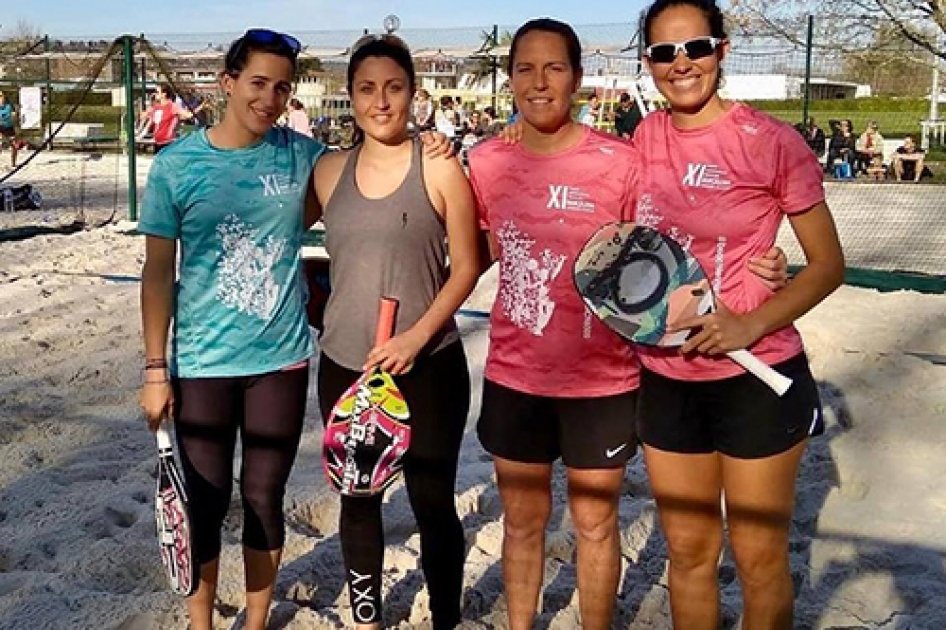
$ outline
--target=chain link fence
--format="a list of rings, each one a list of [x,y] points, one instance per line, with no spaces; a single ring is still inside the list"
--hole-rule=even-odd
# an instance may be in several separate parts
[[[747,103],[795,126],[824,165],[826,192],[844,244],[852,282],[887,288],[904,286],[946,292],[946,231],[939,226],[946,211],[946,126],[938,110],[942,92],[933,55],[909,41],[892,39],[859,47],[838,46],[829,26],[834,18],[826,16],[784,27],[778,36],[761,36],[751,29],[733,30],[731,52],[724,63],[723,95]],[[39,124],[19,130],[21,168],[12,172],[0,171],[0,187],[31,184],[44,195],[44,207],[37,212],[0,212],[0,227],[63,220],[78,213],[93,214],[100,220],[124,216],[129,185],[123,133],[126,114],[121,49],[111,41],[63,42],[46,38],[14,47],[7,42],[0,46],[0,86],[17,106],[23,88],[39,88],[42,100]],[[501,122],[515,112],[506,69],[514,24],[450,29],[405,29],[397,32],[411,47],[419,84],[436,103],[448,95],[468,115],[492,108]],[[158,83],[168,83],[185,107],[202,111],[198,123],[212,125],[221,118],[224,102],[217,80],[227,46],[240,33],[216,33],[197,35],[155,35],[137,40],[130,78],[134,102],[130,110],[138,121]],[[590,122],[605,131],[612,131],[615,107],[622,93],[630,93],[644,112],[665,106],[640,58],[642,45],[637,21],[622,23],[575,26],[584,47],[584,80],[575,104],[576,117],[593,94],[602,102]],[[349,47],[364,31],[294,32],[304,44],[295,94],[310,115],[316,136],[329,145],[346,146],[351,132],[350,102],[345,87]],[[139,164],[135,185],[142,187],[150,159],[147,137],[136,144]],[[805,260],[788,228],[779,239],[795,265]],[[901,158],[908,135],[922,152],[922,160]],[[194,123],[180,126],[179,134],[192,132]]]

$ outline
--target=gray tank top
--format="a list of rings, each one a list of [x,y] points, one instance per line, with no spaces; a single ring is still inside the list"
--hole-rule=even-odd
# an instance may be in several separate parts
[[[356,186],[355,170],[361,147],[355,147],[348,158],[336,187],[324,211],[325,245],[331,261],[330,268],[331,292],[326,308],[320,347],[335,363],[359,372],[373,344],[381,297],[392,297],[399,301],[395,334],[408,330],[425,314],[448,278],[445,224],[428,197],[423,178],[421,144],[415,140],[409,170],[403,182],[393,193],[382,199],[367,199]],[[431,354],[459,339],[455,322],[451,319],[431,340],[419,356]]]

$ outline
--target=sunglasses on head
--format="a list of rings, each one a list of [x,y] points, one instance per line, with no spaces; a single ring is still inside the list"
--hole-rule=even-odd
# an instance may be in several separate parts
[[[266,29],[249,29],[240,39],[240,43],[235,47],[232,50],[225,61],[227,69],[232,69],[235,64],[235,60],[239,58],[247,44],[256,44],[266,46],[273,45],[284,48],[294,59],[301,52],[302,46],[299,40],[289,35]]]
[[[654,63],[673,63],[681,50],[691,60],[698,60],[712,55],[720,44],[726,40],[714,37],[707,36],[691,39],[684,42],[654,44],[645,48],[645,54]]]
[[[366,34],[355,41],[351,48],[351,55],[354,55],[358,50],[371,43],[377,42],[381,42],[409,51],[408,45],[398,36],[391,34]]]

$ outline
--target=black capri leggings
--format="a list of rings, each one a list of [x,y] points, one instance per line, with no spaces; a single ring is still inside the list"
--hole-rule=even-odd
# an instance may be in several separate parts
[[[281,548],[284,541],[283,501],[285,488],[297,451],[303,426],[309,371],[306,367],[248,377],[184,379],[174,379],[176,410],[175,429],[190,505],[196,559],[203,565],[220,555],[220,529],[229,507],[232,488],[234,450],[238,431],[241,437],[242,463],[240,474],[240,489],[244,513],[243,544],[252,550],[269,551]]]
[[[404,458],[404,476],[407,493],[420,532],[422,569],[426,578],[434,630],[453,629],[460,621],[465,540],[455,504],[455,486],[460,446],[465,429],[470,400],[470,381],[465,354],[461,342],[456,342],[430,356],[418,359],[409,374],[394,377],[410,408],[411,444]],[[356,623],[374,623],[381,620],[382,610],[380,592],[384,540],[381,513],[382,495],[371,497],[341,497],[340,534],[353,615]],[[334,402],[360,375],[335,363],[323,353],[319,364],[318,391],[322,417],[328,419]]]

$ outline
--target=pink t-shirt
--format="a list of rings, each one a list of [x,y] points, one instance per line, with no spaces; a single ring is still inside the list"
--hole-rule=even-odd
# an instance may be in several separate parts
[[[633,390],[639,385],[639,366],[632,347],[604,325],[586,309],[574,285],[571,274],[575,258],[591,234],[602,224],[629,217],[634,198],[633,187],[637,169],[637,151],[630,145],[608,135],[586,128],[582,140],[569,150],[553,155],[534,155],[520,145],[507,146],[495,138],[480,145],[470,152],[470,178],[477,200],[481,227],[491,232],[499,248],[499,291],[491,313],[490,345],[484,376],[498,384],[534,395],[565,398],[609,396]]]
[[[804,212],[824,200],[822,168],[800,134],[788,125],[738,102],[721,118],[703,129],[675,129],[668,111],[654,112],[642,120],[634,139],[643,163],[636,210],[637,220],[675,238],[699,260],[721,300],[736,313],[750,312],[766,301],[772,293],[748,267],[749,258],[763,254],[773,245],[784,215]],[[745,372],[726,356],[712,357],[694,352],[682,357],[677,349],[638,348],[641,360],[648,369],[676,379],[701,381],[722,379]],[[802,340],[793,325],[766,335],[749,349],[760,359],[771,365],[791,358],[802,351]]]
[[[308,116],[304,110],[298,109],[300,110],[292,109],[288,115],[288,127],[295,131],[309,137],[313,137],[313,133],[310,126],[310,121]]]

